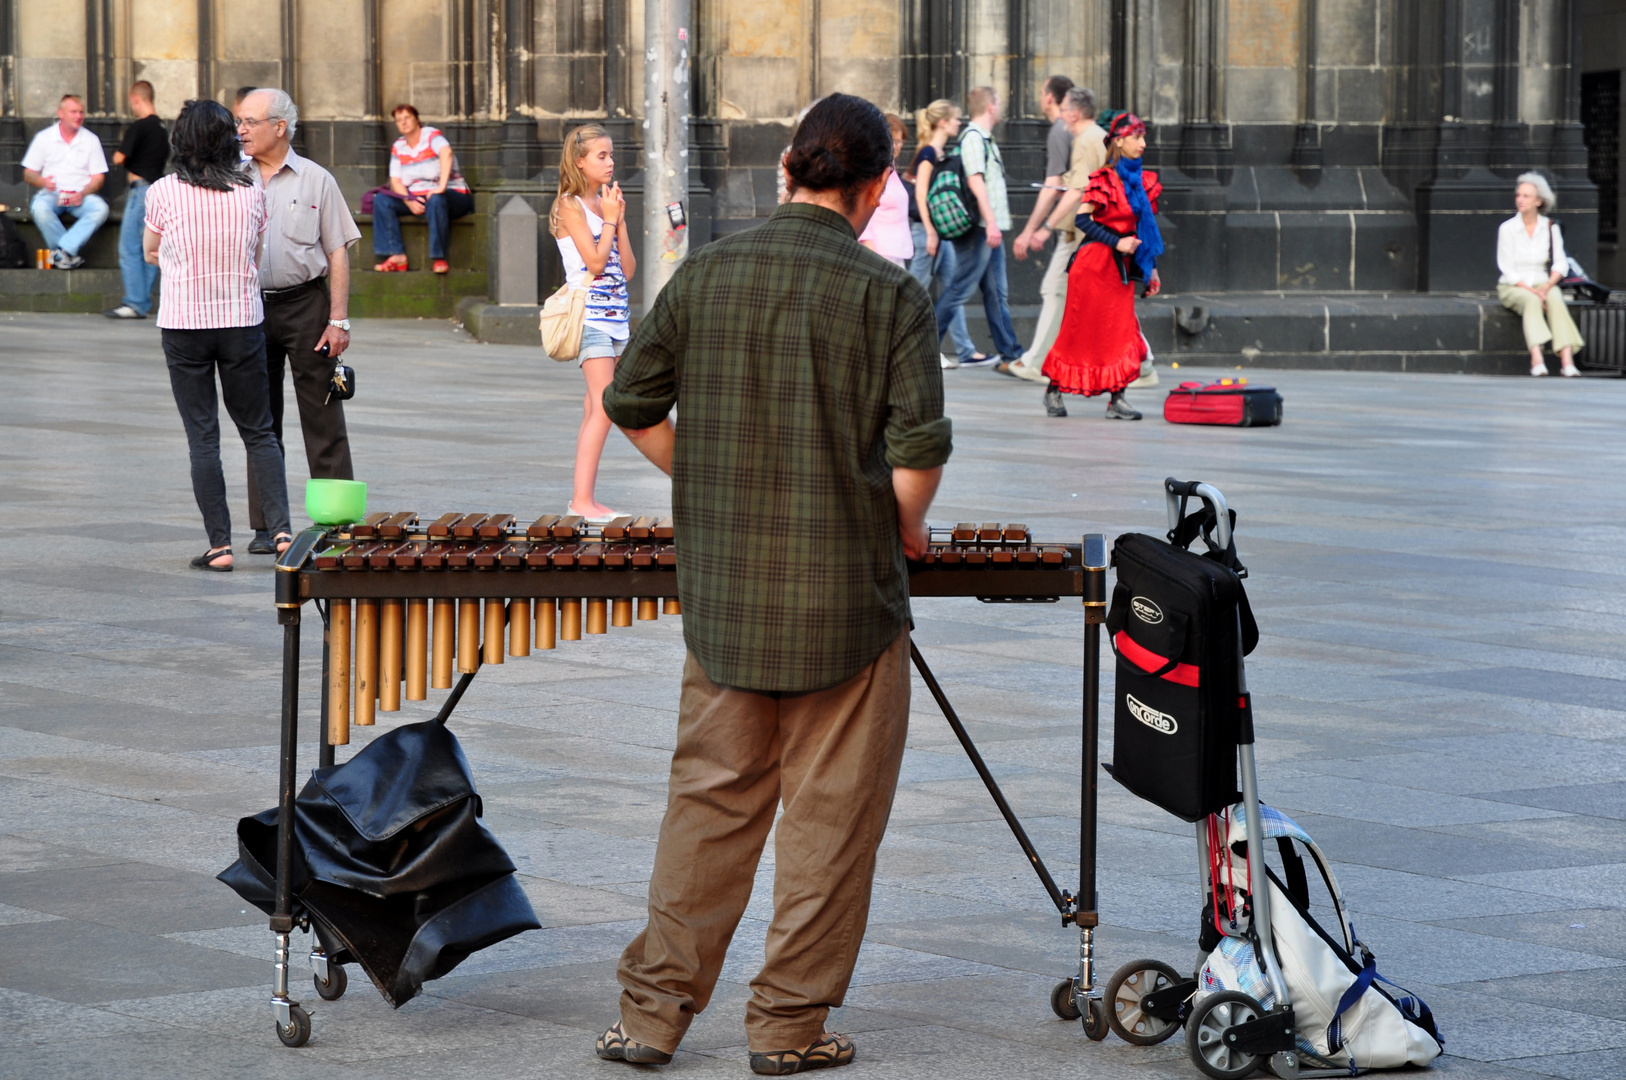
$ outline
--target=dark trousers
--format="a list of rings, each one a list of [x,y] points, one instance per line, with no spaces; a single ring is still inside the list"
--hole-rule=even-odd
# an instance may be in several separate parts
[[[320,284],[281,302],[265,301],[265,361],[272,425],[279,448],[285,455],[283,382],[285,365],[291,368],[310,476],[316,478],[354,479],[343,406],[337,398],[327,402],[334,361],[314,351],[328,323],[331,305],[325,279]],[[259,532],[275,526],[266,524],[269,507],[262,507],[252,470],[249,479],[250,525]]]
[[[257,487],[263,502],[263,515],[274,530],[288,531],[289,513],[283,462],[272,424],[264,372],[265,338],[262,325],[202,330],[162,329],[161,336],[174,396],[188,439],[194,494],[213,548],[231,543],[230,516],[221,462],[216,377],[228,412],[245,445],[251,486]]]

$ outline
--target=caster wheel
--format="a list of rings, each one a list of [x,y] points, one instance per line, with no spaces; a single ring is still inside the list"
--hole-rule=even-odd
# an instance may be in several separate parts
[[[328,978],[326,982],[313,974],[313,983],[317,993],[323,1000],[332,1001],[342,998],[347,988],[347,976],[343,966],[330,961],[328,965]]]
[[[1254,1054],[1238,1052],[1224,1043],[1223,1036],[1227,1029],[1260,1017],[1264,1012],[1256,1001],[1246,994],[1236,991],[1223,991],[1211,995],[1195,1008],[1186,1025],[1188,1050],[1194,1063],[1204,1074],[1217,1080],[1240,1080],[1256,1071],[1264,1059]]]
[[[1067,979],[1057,984],[1050,996],[1050,1003],[1054,1012],[1061,1020],[1077,1020],[1081,1018],[1074,996],[1075,979]]]
[[[1082,1018],[1082,1025],[1085,1035],[1092,1041],[1100,1041],[1105,1038],[1109,1030],[1107,1013],[1104,1003],[1099,999],[1091,998],[1087,1004],[1087,1010]]]
[[[1174,1034],[1181,1026],[1178,1021],[1164,1020],[1142,1013],[1140,1006],[1143,998],[1154,991],[1164,989],[1182,980],[1172,966],[1155,960],[1144,959],[1130,962],[1119,968],[1106,985],[1104,995],[1110,1029],[1125,1041],[1135,1045],[1148,1046],[1162,1042]]]
[[[293,1005],[290,1014],[290,1023],[286,1026],[275,1024],[278,1039],[286,1046],[293,1048],[303,1047],[308,1041],[312,1031],[310,1014],[298,1005]]]

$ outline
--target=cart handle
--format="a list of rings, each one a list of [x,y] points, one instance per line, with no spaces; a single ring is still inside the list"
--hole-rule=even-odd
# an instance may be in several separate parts
[[[1195,497],[1202,499],[1215,510],[1215,540],[1221,550],[1229,549],[1231,541],[1231,525],[1227,504],[1224,496],[1216,487],[1200,481],[1180,481],[1170,476],[1164,482],[1170,530],[1180,525],[1182,504],[1186,498]]]

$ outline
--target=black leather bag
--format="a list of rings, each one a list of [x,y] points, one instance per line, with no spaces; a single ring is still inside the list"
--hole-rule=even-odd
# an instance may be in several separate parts
[[[28,267],[30,262],[30,253],[15,224],[10,218],[0,212],[0,269],[23,269]]]
[[[389,730],[343,764],[315,770],[295,802],[294,914],[308,915],[332,963],[358,962],[384,997],[397,1008],[418,994],[424,982],[447,974],[470,954],[541,924],[514,876],[514,865],[481,820],[481,802],[459,743],[441,720],[433,720]],[[278,811],[274,808],[238,822],[239,859],[218,878],[269,915],[274,909],[274,872]]]
[[[1117,658],[1114,718],[1114,760],[1109,773],[1133,793],[1192,823],[1240,799],[1237,783],[1237,750],[1245,706],[1239,692],[1240,657],[1256,645],[1258,634],[1235,563],[1234,548],[1201,556],[1184,549],[1203,526],[1200,511],[1173,533],[1174,544],[1135,532],[1118,537],[1112,555],[1118,578],[1106,623]]]

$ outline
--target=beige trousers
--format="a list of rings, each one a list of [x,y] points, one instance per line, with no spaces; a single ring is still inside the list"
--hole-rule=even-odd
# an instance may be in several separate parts
[[[1066,305],[1067,277],[1066,271],[1069,261],[1083,239],[1080,233],[1071,244],[1058,238],[1056,248],[1041,282],[1041,305],[1031,346],[1021,359],[1022,366],[1040,370],[1058,335]]]
[[[753,980],[745,1019],[750,1050],[760,1052],[803,1048],[821,1035],[829,1009],[842,1004],[866,928],[876,856],[889,816],[906,740],[909,705],[909,637],[906,630],[870,666],[840,686],[807,694],[768,694],[721,687],[711,682],[692,655],[686,659],[666,815],[662,823],[649,894],[649,926],[626,948],[619,965],[622,1028],[632,1040],[674,1052],[693,1018],[709,1003],[731,938],[747,905],[761,853],[780,802],[785,807],[776,831],[774,913],[767,934],[764,966]]]
[[[1578,351],[1584,347],[1584,343],[1568,312],[1561,290],[1555,286],[1549,291],[1545,306],[1536,294],[1522,287],[1500,283],[1497,287],[1498,298],[1504,306],[1522,316],[1524,336],[1528,347],[1534,348],[1551,342],[1551,349],[1555,354],[1566,348]]]

